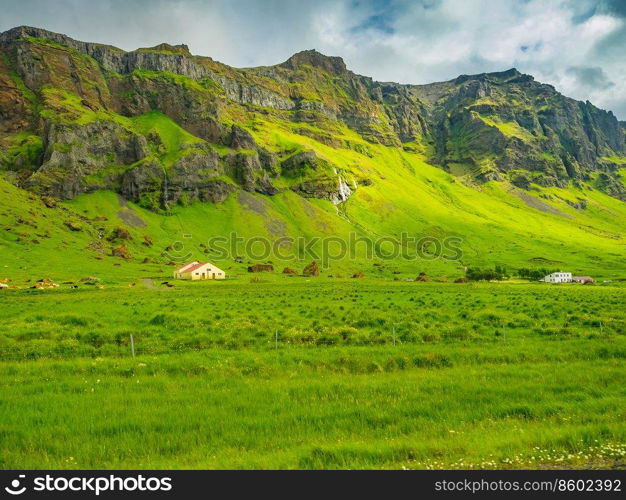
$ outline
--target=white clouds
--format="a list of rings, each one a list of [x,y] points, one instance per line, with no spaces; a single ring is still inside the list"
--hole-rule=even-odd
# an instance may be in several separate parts
[[[0,30],[21,24],[30,24],[66,33],[77,38],[114,44],[126,49],[154,45],[161,42],[187,43],[193,52],[209,56],[235,66],[265,65],[279,63],[300,49],[315,48],[329,55],[341,55],[352,70],[379,80],[409,83],[422,83],[453,78],[459,74],[503,70],[514,66],[576,98],[590,100],[601,107],[618,111],[622,119],[626,119],[626,93],[622,84],[626,75],[626,58],[620,57],[621,51],[609,45],[599,52],[598,47],[625,29],[624,20],[603,7],[608,0],[581,0],[574,2],[559,0],[345,0],[320,0],[305,2],[290,0],[149,0],[88,2],[77,0],[60,0],[53,3],[40,0],[25,0],[3,7]],[[600,69],[605,85],[593,85],[594,68]],[[624,39],[616,37],[617,44]]]
[[[387,34],[371,30],[362,36],[358,51],[345,53],[348,65],[357,71],[384,80],[393,80],[408,83],[421,83],[452,78],[461,73],[473,73],[508,69],[514,66],[520,70],[534,75],[538,80],[553,84],[566,94],[579,99],[590,99],[599,106],[620,111],[622,118],[626,119],[626,97],[621,85],[609,85],[621,81],[626,70],[626,59],[612,57],[600,61],[592,59],[593,48],[601,41],[624,26],[624,20],[607,14],[600,9],[595,9],[597,2],[572,2],[537,0],[525,2],[506,2],[499,0],[485,0],[481,2],[471,2],[460,0],[443,0],[426,9],[419,3],[407,4],[402,14],[392,24],[395,32]],[[590,72],[583,69],[600,65],[605,81],[603,85],[595,85],[582,77]],[[582,71],[570,71],[572,67]]]

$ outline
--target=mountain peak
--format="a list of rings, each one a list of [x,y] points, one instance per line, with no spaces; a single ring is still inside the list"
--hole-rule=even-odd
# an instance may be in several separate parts
[[[331,56],[327,56],[314,49],[310,49],[296,53],[283,63],[279,65],[294,70],[300,69],[304,65],[312,66],[323,70],[331,74],[337,75],[345,73],[347,70],[345,63],[341,57]]]
[[[0,33],[0,43],[10,43],[22,39],[30,37],[49,40],[57,43],[71,47],[81,52],[91,54],[96,47],[105,47],[113,50],[117,52],[123,52],[122,50],[114,46],[76,40],[67,35],[50,31],[45,29],[30,26],[22,25]]]
[[[167,43],[162,43],[153,47],[147,48],[141,48],[136,50],[139,52],[158,52],[172,54],[177,54],[189,56],[191,55],[187,44],[171,45]]]
[[[62,43],[70,39],[67,35],[53,32],[40,28],[22,25],[10,29],[0,33],[0,41],[6,42],[20,39],[21,38],[32,37],[48,39]]]
[[[521,76],[522,74],[518,69],[514,67],[507,70],[500,72],[493,73],[493,74],[502,76],[503,77],[512,77]]]
[[[459,84],[469,80],[485,80],[500,81],[504,82],[512,80],[516,80],[519,78],[523,78],[529,80],[534,80],[534,78],[530,75],[523,74],[515,68],[511,68],[504,71],[485,73],[470,75],[463,74],[454,79],[454,83]]]

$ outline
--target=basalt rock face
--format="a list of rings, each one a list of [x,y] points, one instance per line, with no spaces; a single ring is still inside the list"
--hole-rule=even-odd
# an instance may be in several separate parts
[[[222,174],[222,169],[218,153],[208,145],[195,145],[187,150],[170,168],[166,169],[156,161],[146,161],[124,172],[120,179],[120,188],[122,193],[126,198],[138,201],[144,200],[147,205],[154,204],[154,209],[159,205],[167,207],[176,203],[188,203],[196,200],[222,202],[233,189],[230,185],[216,178]],[[159,198],[154,198],[154,193],[159,193]]]
[[[41,166],[28,181],[28,185],[42,192],[63,199],[69,199],[88,191],[99,188],[108,189],[115,187],[115,181],[107,170],[113,165],[128,166],[147,157],[149,153],[146,137],[129,133],[113,121],[100,121],[83,125],[52,123],[46,123],[44,127],[44,140],[45,148]],[[96,177],[98,181],[90,184],[88,179]]]
[[[33,118],[33,114],[31,110],[27,99],[20,89],[18,85],[11,76],[11,69],[8,63],[4,58],[0,57],[0,137],[16,134],[29,127],[30,123]]]
[[[141,203],[149,208],[169,207],[174,204],[180,203],[185,204],[198,200],[203,202],[222,203],[235,189],[234,185],[219,178],[220,168],[217,152],[198,150],[190,153],[179,160],[168,171],[164,171],[161,165],[153,161],[145,162],[123,173],[119,180],[119,190],[124,197]]]
[[[269,165],[261,163],[260,154],[256,151],[252,153],[238,153],[230,157],[230,161],[234,174],[236,180],[248,191],[257,191],[263,194],[273,195],[278,192],[272,185],[268,170]]]
[[[457,164],[467,165],[480,175],[488,177],[521,169],[530,171],[534,181],[541,185],[566,185],[571,179],[585,179],[594,171],[604,169],[601,158],[616,154],[622,156],[626,150],[624,128],[611,112],[600,110],[588,102],[579,102],[561,95],[552,86],[536,82],[532,77],[513,69],[506,72],[459,77],[453,81],[412,87],[413,92],[427,103],[429,122],[433,124],[436,161],[445,166]]]
[[[623,201],[626,201],[626,187],[620,178],[619,174],[615,172],[609,171],[607,172],[600,172],[597,181],[598,187],[608,194]]]
[[[308,50],[296,54],[285,62],[276,66],[253,68],[247,71],[276,81],[280,86],[289,88],[289,96],[294,104],[293,109],[293,121],[324,125],[327,120],[338,121],[356,131],[370,142],[392,146],[399,146],[401,142],[414,140],[427,132],[427,124],[419,117],[423,107],[406,86],[391,83],[387,84],[376,82],[369,78],[355,74],[347,69],[343,60],[338,57],[328,57],[314,50]]]
[[[97,189],[110,189],[155,210],[196,200],[220,203],[237,189],[273,196],[286,189],[303,197],[325,199],[337,205],[347,201],[359,186],[372,185],[355,181],[369,174],[338,167],[329,149],[352,151],[371,159],[371,148],[387,147],[413,153],[457,175],[471,176],[475,181],[508,181],[525,190],[535,185],[566,186],[573,180],[588,182],[617,198],[624,199],[624,189],[618,170],[626,153],[626,124],[588,102],[575,101],[513,69],[503,72],[459,77],[450,81],[420,86],[378,82],[350,71],[340,57],[328,57],[314,50],[300,52],[277,66],[236,69],[207,58],[191,55],[187,46],[162,44],[129,52],[107,45],[77,41],[63,35],[29,27],[17,27],[0,35],[0,165],[20,185],[64,200]],[[272,126],[322,146],[313,148],[298,145],[300,140],[272,142]]]

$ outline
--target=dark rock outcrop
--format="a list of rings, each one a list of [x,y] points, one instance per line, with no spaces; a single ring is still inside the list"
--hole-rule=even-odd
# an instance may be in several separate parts
[[[292,70],[296,70],[300,69],[304,66],[309,66],[318,68],[332,75],[342,75],[348,72],[345,63],[341,57],[333,57],[326,56],[313,49],[311,50],[307,50],[297,53],[292,56],[285,62],[279,66]]]
[[[273,272],[274,270],[273,266],[269,264],[255,264],[248,267],[248,272],[252,273],[265,272]]]
[[[335,204],[345,202],[357,187],[354,179],[349,181],[339,172],[337,167],[320,158],[312,151],[302,151],[291,156],[282,162],[281,169],[282,175],[293,178],[308,179],[293,185],[291,189],[304,197],[330,200]]]
[[[230,168],[237,181],[242,185],[245,190],[252,192],[258,192],[262,194],[273,195],[277,193],[278,189],[273,186],[271,179],[275,171],[275,160],[271,155],[256,151],[251,152],[243,152],[232,155],[229,159]]]
[[[258,146],[252,135],[244,129],[238,126],[233,124],[229,135],[226,142],[231,148],[236,149],[243,149],[256,150]]]
[[[88,191],[99,188],[114,188],[115,182],[110,178],[116,174],[107,170],[113,165],[128,166],[145,158],[150,154],[145,137],[129,132],[113,121],[100,121],[84,125],[74,124],[47,123],[44,129],[44,140],[45,148],[42,165],[28,181],[28,185],[60,199],[69,199]],[[88,176],[98,176],[97,182],[92,184],[87,182]]]
[[[411,87],[414,93],[426,103],[427,116],[436,150],[436,162],[445,165],[449,163],[462,163],[475,167],[477,179],[488,180],[498,178],[512,170],[524,170],[533,172],[533,182],[542,185],[566,185],[569,180],[584,179],[589,173],[600,169],[600,158],[615,153],[619,155],[626,154],[625,135],[613,113],[598,109],[589,102],[579,102],[559,94],[552,86],[536,82],[532,77],[513,69],[504,72],[478,75],[464,75],[452,81]],[[526,188],[528,183],[516,173],[516,185]],[[491,164],[491,171],[484,170],[486,164]]]
[[[338,176],[333,178],[321,178],[301,183],[292,187],[293,191],[306,198],[314,198],[330,200],[335,205],[346,201],[351,195],[353,191],[346,181],[342,177]]]

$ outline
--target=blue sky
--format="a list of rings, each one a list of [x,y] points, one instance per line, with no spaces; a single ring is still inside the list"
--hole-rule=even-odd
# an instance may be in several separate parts
[[[340,55],[352,71],[380,80],[407,83],[426,83],[454,78],[458,75],[502,70],[514,67],[556,87],[565,94],[613,111],[623,121],[626,117],[626,0],[308,0],[101,0],[97,2],[86,0],[3,0],[0,31],[22,24],[37,26],[64,33],[78,39],[112,44],[127,50],[164,43],[187,43],[193,53],[209,56],[237,67],[276,64],[298,51],[313,48],[328,55]]]

